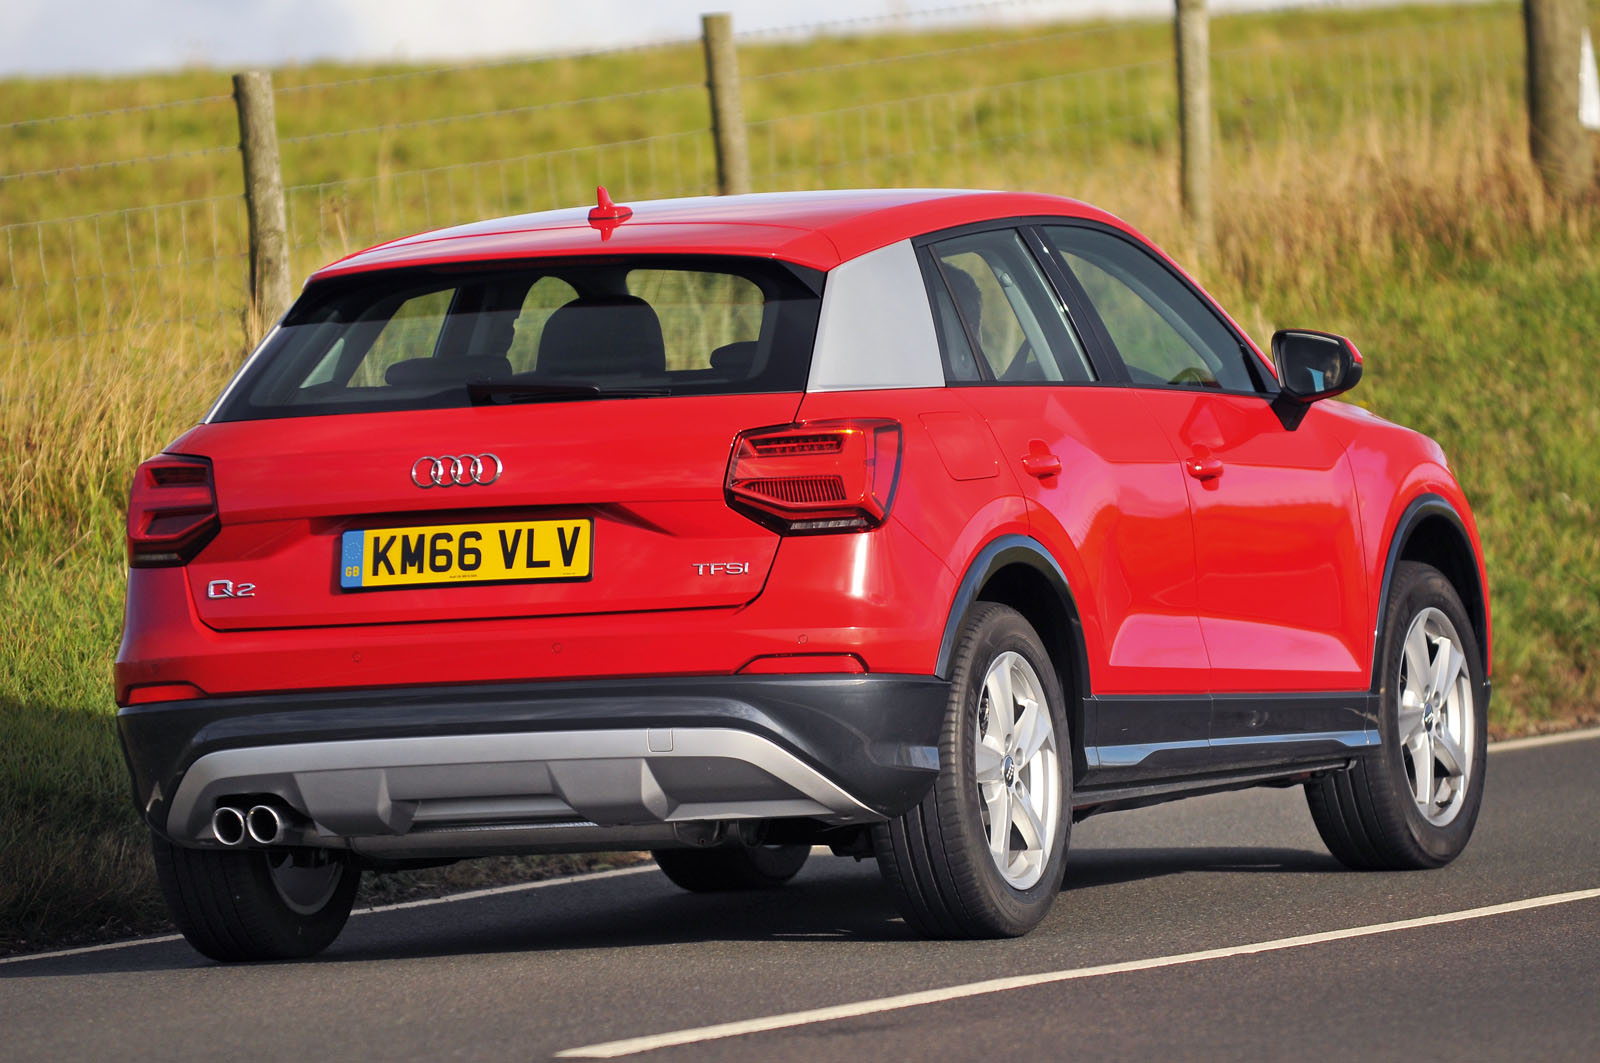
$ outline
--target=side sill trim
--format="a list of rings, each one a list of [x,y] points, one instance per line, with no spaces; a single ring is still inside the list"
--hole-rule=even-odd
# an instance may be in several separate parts
[[[1277,734],[1252,735],[1200,740],[1094,746],[1093,755],[1098,757],[1098,765],[1106,768],[1133,767],[1160,753],[1183,750],[1243,748],[1266,746],[1292,747],[1296,745],[1314,743],[1335,743],[1345,748],[1360,749],[1376,747],[1381,743],[1376,732],[1367,730],[1351,730]]]
[[[1197,776],[1176,780],[1110,786],[1075,790],[1072,800],[1074,819],[1081,819],[1104,812],[1144,807],[1184,798],[1267,785],[1290,785],[1313,776],[1348,769],[1352,759],[1322,759],[1295,766]]]

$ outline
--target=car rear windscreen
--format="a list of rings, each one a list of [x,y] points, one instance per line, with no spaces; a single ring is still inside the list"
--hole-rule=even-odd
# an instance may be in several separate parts
[[[652,256],[383,271],[331,278],[310,285],[212,412],[215,421],[648,395],[709,395],[803,390],[817,326],[823,273],[766,259]]]

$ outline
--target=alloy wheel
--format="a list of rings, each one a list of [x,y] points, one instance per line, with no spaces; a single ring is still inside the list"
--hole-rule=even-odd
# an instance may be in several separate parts
[[[1476,710],[1467,660],[1454,625],[1441,610],[1429,606],[1412,620],[1404,640],[1399,673],[1398,739],[1414,803],[1428,821],[1441,827],[1458,814],[1471,782],[1476,731],[1474,715]]]
[[[1047,700],[1036,672],[1023,655],[1009,651],[997,656],[986,673],[979,707],[975,753],[975,779],[979,791],[981,815],[990,855],[1007,884],[1022,891],[1037,883],[1049,861],[1063,802],[1057,740]]]
[[[280,850],[267,852],[266,856],[269,878],[278,895],[289,909],[301,915],[315,915],[324,908],[337,890],[345,867],[341,861],[322,852],[296,857],[295,853]]]

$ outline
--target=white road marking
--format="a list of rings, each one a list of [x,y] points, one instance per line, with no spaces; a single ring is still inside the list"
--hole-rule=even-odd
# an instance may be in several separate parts
[[[159,936],[138,938],[127,940],[39,953],[23,954],[4,957],[0,957],[0,965],[4,965],[31,961],[61,958],[123,949],[138,946],[166,943],[182,940],[180,934],[169,934]]]
[[[971,997],[1062,982],[1150,970],[1239,956],[1257,954],[1487,917],[1600,898],[1600,888],[1549,895],[1466,910],[1208,950],[1101,965],[995,979],[844,1004],[613,1041],[558,1051],[557,1058],[604,1059],[623,1057],[662,1048],[694,1044],[731,1037],[828,1022]]]
[[[357,910],[354,915],[372,914],[427,907],[572,883],[594,881],[640,874],[656,870],[654,861],[643,864],[604,871],[554,877],[536,881],[489,888],[412,901],[396,903]]]
[[[1490,743],[1487,748],[1489,753],[1503,752],[1561,744],[1582,740],[1600,738],[1600,727],[1587,729],[1539,735]]]
[[[433,906],[572,883],[592,881],[638,874],[655,870],[655,864],[650,863],[605,871],[564,876],[446,895],[438,897],[356,909],[351,917]],[[182,940],[181,934],[168,934],[47,952],[0,957],[0,965],[59,958],[110,951],[139,946],[166,943]]]

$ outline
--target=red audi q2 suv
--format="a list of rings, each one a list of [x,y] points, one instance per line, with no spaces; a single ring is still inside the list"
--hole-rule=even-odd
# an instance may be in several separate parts
[[[649,849],[672,882],[695,891],[777,886],[818,846],[876,860],[907,924],[933,938],[1020,935],[1042,920],[1061,884],[1071,822],[1093,813],[1241,786],[1302,784],[1328,848],[1351,868],[1423,868],[1451,861],[1467,843],[1482,797],[1491,636],[1485,572],[1471,512],[1436,443],[1332,398],[1357,384],[1363,362],[1349,340],[1316,331],[1279,331],[1267,357],[1183,271],[1119,219],[1067,198],[993,192],[885,190],[675,200],[524,215],[428,233],[356,253],[319,271],[202,421],[137,470],[129,506],[127,623],[115,673],[120,732],[172,915],[198,951],[224,961],[309,955],[333,941],[348,915],[359,875],[488,854]]]

